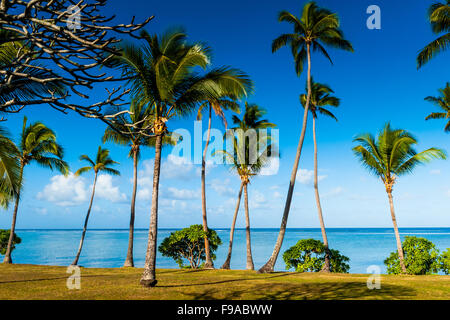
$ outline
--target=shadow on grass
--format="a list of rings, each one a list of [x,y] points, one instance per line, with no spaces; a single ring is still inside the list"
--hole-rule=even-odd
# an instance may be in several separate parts
[[[414,297],[417,292],[413,289],[396,285],[382,285],[381,289],[377,290],[369,290],[364,282],[327,282],[327,283],[273,284],[254,285],[249,287],[243,288],[238,287],[232,288],[224,288],[224,291],[219,288],[213,289],[208,289],[202,292],[192,293],[183,293],[195,300],[228,299],[249,299],[247,298],[262,300],[330,300],[353,299],[406,299]]]
[[[187,287],[206,286],[210,285],[228,283],[232,282],[253,281],[258,281],[262,280],[262,281],[274,278],[276,278],[291,275],[288,273],[281,273],[273,276],[261,278],[245,278],[233,279],[218,281],[213,282],[195,283],[184,284],[174,285],[158,285],[158,287],[166,288]]]
[[[62,277],[47,278],[29,279],[16,280],[4,281],[0,281],[0,285],[2,284],[21,283],[33,282],[46,281],[57,280],[66,279],[71,275],[67,274],[69,275]],[[107,277],[111,277],[111,275],[83,275],[82,278],[88,278]]]

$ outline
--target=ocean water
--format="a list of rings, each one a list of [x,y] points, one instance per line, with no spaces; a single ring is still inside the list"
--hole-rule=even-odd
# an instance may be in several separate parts
[[[330,247],[339,251],[350,258],[351,273],[367,273],[367,268],[371,265],[378,265],[384,274],[386,270],[383,261],[391,252],[396,250],[395,236],[392,228],[329,228],[327,231]],[[13,261],[17,263],[67,266],[72,262],[78,246],[82,230],[17,230],[17,234],[21,237],[22,243],[17,246],[13,253]],[[99,230],[93,229],[87,231],[85,242],[79,264],[85,267],[121,267],[125,259],[128,243],[128,230]],[[271,254],[278,234],[278,229],[252,229],[252,249],[255,268],[262,266]],[[404,228],[399,230],[402,238],[408,235],[426,238],[431,241],[442,251],[450,247],[450,228]],[[285,269],[285,265],[282,259],[282,253],[301,239],[312,238],[321,240],[320,229],[296,229],[292,228],[287,230],[282,248],[275,269],[280,271]],[[246,259],[245,229],[236,229],[231,264],[231,269],[245,269]],[[135,233],[134,259],[136,267],[143,267],[147,242],[147,230],[137,229]],[[229,229],[216,229],[223,243],[216,252],[215,266],[220,267],[224,261],[228,249]],[[157,262],[157,268],[177,268],[178,266],[172,259],[164,257],[158,253]],[[175,229],[161,229],[158,233],[158,239],[159,243]]]

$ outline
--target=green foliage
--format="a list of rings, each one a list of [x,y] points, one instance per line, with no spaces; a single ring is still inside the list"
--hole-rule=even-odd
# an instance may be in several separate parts
[[[95,160],[95,161],[90,158],[86,155],[81,155],[80,160],[88,163],[89,165],[85,167],[80,168],[75,172],[75,176],[78,176],[92,170],[96,173],[100,172],[104,172],[111,175],[116,175],[117,177],[121,173],[117,170],[112,168],[112,166],[119,163],[113,160],[110,156],[110,151],[106,148],[104,149],[99,145]]]
[[[287,270],[294,268],[298,272],[316,272],[321,271],[325,261],[325,246],[321,241],[313,239],[301,239],[293,246],[284,252],[283,257]],[[329,249],[330,263],[330,271],[337,273],[348,273],[350,266],[346,263],[349,262],[349,258],[340,254],[338,250]]]
[[[438,159],[446,159],[446,155],[443,150],[436,148],[430,148],[424,151],[417,153],[414,147],[418,143],[417,139],[406,130],[398,129],[393,129],[388,122],[379,133],[377,138],[368,133],[357,136],[354,141],[361,144],[353,148],[354,153],[365,167],[374,174],[386,182],[390,182],[393,176],[400,176],[406,174],[411,173],[417,165],[430,162],[433,158]]]
[[[191,268],[196,269],[201,266],[201,262],[205,260],[205,233],[202,225],[192,225],[192,226],[171,233],[169,237],[166,237],[158,248],[159,252],[164,256],[173,258],[181,268],[184,268],[184,263],[183,259],[188,259]],[[213,229],[208,229],[207,237],[209,241],[211,253],[211,257],[214,261],[216,257],[214,253],[222,242],[217,233]]]
[[[441,112],[434,112],[427,116],[424,120],[437,119],[443,119],[447,122],[443,130],[448,133],[450,132],[450,82],[447,82],[446,87],[439,89],[440,95],[437,97],[429,96],[424,99],[430,102],[439,107]]]
[[[439,250],[437,250],[432,242],[424,238],[411,236],[406,236],[402,244],[405,266],[408,274],[415,275],[421,275],[437,273],[439,269]],[[389,257],[383,262],[387,267],[388,274],[401,274],[402,272],[397,251],[391,253]]]
[[[5,255],[7,250],[8,243],[10,235],[10,230],[0,230],[0,254]],[[11,249],[11,253],[14,249],[16,244],[20,244],[21,242],[21,238],[19,237],[14,233],[13,241]]]
[[[439,261],[440,269],[447,275],[449,275],[450,273],[450,248],[447,249],[447,250],[443,252],[441,256],[439,257]]]

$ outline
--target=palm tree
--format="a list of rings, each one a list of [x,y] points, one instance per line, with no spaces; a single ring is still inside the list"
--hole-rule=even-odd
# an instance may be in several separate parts
[[[201,102],[220,97],[222,93],[217,85],[217,81],[220,69],[213,70],[204,76],[195,71],[196,67],[204,69],[210,64],[211,57],[209,48],[200,43],[188,43],[186,34],[181,30],[174,30],[165,32],[162,36],[150,35],[145,31],[140,34],[146,43],[141,47],[130,44],[124,45],[120,56],[113,60],[111,64],[122,70],[123,76],[130,78],[128,83],[131,87],[131,93],[134,99],[150,108],[151,118],[151,124],[148,131],[155,136],[155,153],[151,212],[148,243],[144,271],[140,283],[146,287],[153,287],[157,283],[155,271],[156,264],[157,228],[159,188],[162,143],[164,136],[168,134],[166,122],[177,117],[184,117],[192,113]]]
[[[318,152],[316,134],[316,121],[318,113],[332,118],[337,120],[333,113],[326,109],[327,106],[338,107],[340,103],[339,99],[331,95],[333,91],[329,86],[315,82],[311,78],[312,84],[311,89],[310,110],[313,120],[313,131],[314,153],[314,183],[315,195],[321,229],[325,250],[325,262],[322,271],[326,272],[330,272],[330,260],[329,255],[330,255],[327,236],[323,216],[318,187]],[[303,107],[305,108],[307,97],[304,93],[300,97],[300,101]]]
[[[58,79],[42,82],[36,81],[36,79],[49,79],[54,78],[43,68],[38,64],[30,66],[25,66],[19,71],[30,76],[26,78],[22,77],[12,77],[10,82],[6,85],[0,86],[0,104],[4,104],[13,101],[19,101],[32,100],[37,97],[49,95],[51,91],[56,96],[60,96],[64,95],[64,84]],[[0,70],[9,70],[12,62],[25,51],[29,51],[29,48],[19,41],[9,41],[14,38],[14,33],[8,30],[0,29]],[[5,109],[1,110],[2,112],[7,111],[13,111],[18,109],[22,106],[16,104],[12,104]]]
[[[431,5],[428,11],[428,15],[431,25],[433,33],[437,34],[444,33],[444,34],[433,41],[423,48],[418,55],[417,60],[417,68],[420,68],[439,53],[442,51],[447,49],[450,45],[450,0],[446,0],[446,2],[442,3],[438,2]]]
[[[130,105],[129,116],[122,114],[118,116],[115,122],[114,128],[110,126],[106,129],[102,139],[103,143],[109,141],[121,145],[130,146],[129,157],[133,158],[133,188],[131,200],[131,208],[129,230],[129,236],[127,256],[123,267],[134,267],[133,251],[134,233],[135,210],[135,206],[137,190],[137,169],[140,156],[141,146],[155,147],[155,137],[145,134],[145,130],[149,125],[151,114],[148,113],[150,109],[141,104],[132,101]],[[163,139],[163,144],[173,144],[173,140],[168,136]]]
[[[308,89],[303,118],[303,123],[291,177],[280,229],[279,234],[272,255],[264,266],[259,269],[259,272],[272,272],[276,262],[283,241],[290,209],[299,162],[305,136],[311,95],[311,50],[321,52],[332,64],[332,61],[324,46],[329,46],[334,48],[354,52],[350,42],[344,39],[344,35],[340,28],[340,23],[337,14],[323,8],[318,7],[315,2],[308,2],[304,6],[300,16],[298,17],[286,11],[279,12],[278,20],[281,22],[287,22],[293,25],[294,28],[293,33],[283,34],[274,40],[272,44],[272,51],[274,52],[284,46],[290,46],[295,62],[295,70],[298,76],[300,76],[306,62],[308,67],[307,76],[307,83]]]
[[[234,114],[233,121],[235,127],[228,132],[228,138],[232,133],[231,137],[233,144],[233,152],[231,153],[226,150],[220,150],[216,152],[223,154],[227,162],[231,164],[231,169],[237,173],[241,180],[240,190],[238,196],[237,203],[233,218],[230,234],[230,240],[228,254],[226,260],[222,266],[222,269],[229,269],[230,265],[235,227],[237,216],[239,209],[242,192],[244,189],[246,225],[247,259],[246,269],[254,271],[254,267],[251,248],[250,223],[248,200],[248,192],[247,187],[250,182],[250,178],[257,175],[268,160],[268,156],[274,156],[273,146],[271,142],[270,136],[260,136],[257,141],[247,137],[248,134],[253,132],[257,135],[257,130],[261,130],[274,127],[276,125],[261,117],[265,114],[265,111],[257,105],[245,103],[245,112],[241,120]],[[260,150],[255,150],[259,144]]]
[[[94,161],[86,155],[81,155],[79,160],[88,162],[89,165],[79,169],[75,172],[75,176],[79,176],[92,170],[94,171],[94,179],[90,201],[83,228],[82,234],[77,253],[72,265],[77,265],[82,249],[87,228],[89,218],[94,198],[96,185],[97,180],[99,172],[104,172],[108,174],[115,175],[120,175],[120,172],[110,167],[114,165],[119,163],[112,160],[109,154],[109,149],[103,149],[99,146],[96,157]]]
[[[361,144],[353,148],[355,154],[366,168],[376,176],[380,178],[384,185],[388,195],[392,220],[394,228],[399,259],[403,274],[407,272],[404,262],[404,258],[401,241],[398,230],[393,201],[392,191],[397,178],[398,177],[412,172],[417,165],[429,162],[434,158],[445,159],[446,155],[441,149],[433,148],[428,149],[419,153],[412,147],[419,142],[410,133],[405,130],[397,129],[392,129],[388,122],[375,139],[370,133],[358,135],[353,141]]]
[[[25,165],[35,162],[45,168],[55,169],[65,175],[67,175],[69,171],[68,164],[62,160],[63,156],[63,149],[56,141],[56,134],[49,128],[40,122],[33,123],[27,126],[27,118],[24,117],[17,158],[19,162],[19,184],[22,184]],[[12,263],[11,252],[19,204],[21,189],[18,189],[15,198],[15,204],[7,250],[4,259],[3,263]]]
[[[202,157],[201,177],[202,203],[202,216],[203,228],[206,234],[208,227],[207,222],[206,199],[206,160],[207,152],[210,140],[212,113],[213,109],[216,116],[220,117],[226,129],[227,123],[224,111],[229,110],[235,112],[239,112],[239,106],[236,100],[246,96],[252,89],[253,84],[246,74],[236,69],[226,68],[222,68],[214,72],[217,72],[216,78],[218,97],[209,97],[204,103],[200,105],[198,112],[197,120],[201,120],[203,111],[208,109],[208,126],[206,142]],[[214,266],[210,251],[209,240],[205,236],[205,261],[204,268],[214,268]]]
[[[425,120],[434,119],[444,119],[448,120],[448,121],[444,129],[445,132],[450,132],[450,84],[448,81],[444,89],[439,89],[440,95],[439,97],[435,97],[429,96],[424,99],[436,105],[441,108],[443,112],[434,112],[427,116]]]
[[[0,127],[0,206],[7,209],[11,200],[16,196],[20,188],[20,183],[19,179],[20,171],[19,157],[18,156],[19,152],[15,144],[10,140],[8,131],[2,127]]]

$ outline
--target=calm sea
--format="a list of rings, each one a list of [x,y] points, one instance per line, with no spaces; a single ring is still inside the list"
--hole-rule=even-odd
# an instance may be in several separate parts
[[[383,273],[386,271],[382,261],[392,252],[396,250],[395,240],[393,229],[385,228],[327,228],[330,247],[339,251],[350,258],[351,273],[366,273],[367,266],[374,265],[380,266]],[[76,253],[82,230],[39,230],[17,230],[17,234],[22,238],[22,243],[17,246],[13,253],[13,259],[15,263],[65,266],[71,263]],[[121,267],[126,255],[128,236],[128,230],[97,230],[93,229],[87,231],[85,243],[79,264],[85,267]],[[262,266],[271,254],[278,234],[278,229],[252,229],[252,249],[255,268]],[[450,228],[404,228],[399,230],[402,237],[408,235],[426,238],[434,243],[438,249],[443,250],[450,247]],[[321,240],[320,229],[291,229],[287,230],[282,249],[275,270],[286,270],[281,254],[300,239],[313,238]],[[245,237],[245,229],[237,229],[235,233],[231,269],[245,269],[246,258]],[[144,263],[147,240],[147,230],[139,229],[135,231],[135,250],[134,258],[136,267],[142,267]],[[217,251],[216,267],[220,267],[226,256],[228,247],[229,229],[216,229],[223,243]],[[157,268],[174,268],[178,267],[172,259],[163,257],[159,254],[157,260]],[[173,229],[161,229],[158,234],[158,243],[168,236]]]

